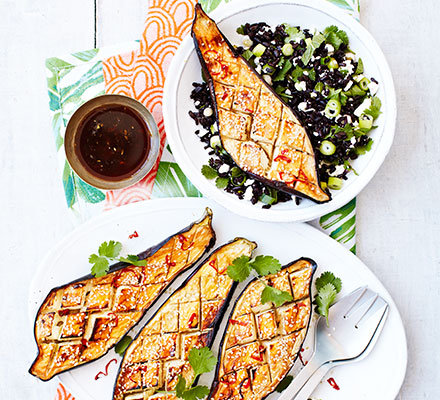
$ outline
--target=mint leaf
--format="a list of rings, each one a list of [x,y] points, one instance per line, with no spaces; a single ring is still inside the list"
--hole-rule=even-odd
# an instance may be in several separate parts
[[[208,165],[203,165],[201,171],[205,178],[209,179],[213,179],[217,177],[218,176],[218,172],[215,169]]]
[[[270,302],[274,303],[276,307],[278,307],[282,305],[286,302],[294,300],[290,293],[286,292],[287,291],[282,291],[276,288],[269,286],[266,285],[261,295],[261,300],[262,304],[264,304]]]
[[[289,375],[287,375],[282,379],[275,389],[276,391],[280,393],[282,392],[289,386],[293,379],[293,376]]]
[[[115,352],[120,355],[123,356],[124,353],[133,340],[129,335],[126,335],[119,341],[115,347]]]
[[[281,263],[275,258],[271,256],[265,256],[261,255],[256,257],[253,261],[251,261],[250,265],[259,275],[264,276],[277,273],[281,268]]]
[[[103,242],[100,246],[98,250],[99,256],[101,256],[111,258],[116,258],[119,254],[122,248],[122,244],[113,240],[108,241],[110,242]]]
[[[320,289],[315,297],[314,302],[316,306],[315,311],[320,315],[326,318],[327,326],[329,326],[328,315],[329,308],[336,298],[337,294],[336,288],[334,287],[332,283],[328,283]]]
[[[247,256],[240,256],[234,260],[232,264],[228,266],[227,271],[229,277],[235,281],[241,282],[247,279],[251,272],[251,268],[249,264],[251,258]]]
[[[200,348],[193,348],[189,351],[188,360],[190,364],[194,371],[195,377],[204,373],[209,372],[214,369],[217,362],[216,358],[211,350],[207,347]]]
[[[341,291],[342,285],[341,279],[336,277],[335,276],[332,272],[327,271],[323,273],[322,272],[321,276],[316,279],[315,284],[316,289],[319,291],[326,285],[330,282],[334,287],[338,294]]]
[[[93,264],[91,271],[92,275],[96,277],[100,277],[104,276],[108,273],[109,267],[109,262],[105,257],[101,257],[95,254],[92,254],[89,258],[89,263]]]

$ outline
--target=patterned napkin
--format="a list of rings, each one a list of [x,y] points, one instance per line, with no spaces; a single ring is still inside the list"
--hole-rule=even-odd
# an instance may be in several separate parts
[[[189,32],[193,16],[194,0],[150,0],[149,9],[144,32],[140,41],[122,45],[78,52],[61,58],[53,57],[46,61],[47,79],[53,130],[67,204],[76,222],[81,223],[103,211],[134,202],[163,197],[202,197],[201,193],[191,184],[175,161],[167,146],[162,113],[162,95],[166,74],[172,58],[182,40]],[[77,108],[86,101],[104,93],[124,94],[140,101],[151,111],[159,128],[161,148],[158,160],[151,172],[137,184],[125,189],[104,191],[93,187],[81,180],[71,169],[65,157],[63,141],[66,126],[70,117]],[[356,198],[346,205],[312,223],[340,242],[354,253],[356,249]],[[346,10],[356,18],[359,18],[359,0],[327,0]],[[60,382],[55,400],[75,400]],[[223,0],[199,0],[207,12],[214,10]]]

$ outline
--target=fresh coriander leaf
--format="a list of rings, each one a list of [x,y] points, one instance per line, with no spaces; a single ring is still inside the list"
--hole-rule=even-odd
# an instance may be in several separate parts
[[[123,355],[125,351],[133,340],[129,335],[126,335],[119,341],[115,347],[115,352],[120,355],[123,356]]]
[[[290,293],[286,291],[282,291],[276,288],[270,286],[266,286],[263,291],[261,295],[261,300],[262,304],[269,303],[267,302],[272,302],[274,303],[276,307],[280,307],[282,305],[286,302],[294,300]]]
[[[181,377],[183,376],[181,374],[178,379],[178,381],[175,388],[176,394],[176,396],[180,398],[185,398],[183,397],[186,390],[186,382],[185,378]]]
[[[237,167],[233,167],[231,170],[231,176],[233,177],[237,177],[244,174],[242,170],[241,169]]]
[[[178,396],[185,400],[194,400],[203,399],[208,395],[210,391],[208,387],[204,386],[195,386],[185,391],[182,396]],[[177,395],[177,390],[176,393]]]
[[[280,393],[282,392],[289,386],[293,379],[293,376],[289,375],[287,375],[282,379],[275,389],[276,391]]]
[[[381,101],[378,97],[374,96],[372,99],[372,102],[370,107],[363,112],[366,114],[367,114],[371,115],[374,119],[378,118],[381,113],[380,109],[381,107]]]
[[[290,70],[292,67],[292,63],[289,61],[291,60],[286,59],[281,70],[279,71],[273,80],[274,81],[282,81],[285,79],[286,75]]]
[[[259,275],[264,276],[271,274],[277,273],[281,268],[281,263],[275,258],[271,256],[267,256],[259,255],[252,261],[251,261],[250,265]]]
[[[356,154],[361,155],[362,155],[371,150],[373,143],[374,142],[372,138],[369,138],[367,145],[358,147],[356,148],[355,149]]]
[[[235,281],[241,282],[247,279],[251,272],[251,268],[249,264],[251,258],[247,256],[242,256],[235,259],[232,264],[228,266],[227,271],[229,277]]]
[[[349,44],[349,40],[348,36],[346,32],[342,30],[340,30],[337,32],[337,36],[342,40],[345,45],[347,45]]]
[[[218,172],[215,169],[208,165],[203,165],[201,171],[205,178],[209,179],[213,179],[217,177],[218,176]]]
[[[276,202],[277,198],[275,198],[265,194],[263,194],[263,195],[259,197],[259,201],[260,201],[265,204],[270,205]]]
[[[127,257],[121,257],[120,256],[119,261],[128,263],[135,266],[145,266],[147,265],[147,261],[145,260],[139,260],[139,257],[136,255],[127,255]]]
[[[326,38],[326,42],[332,45],[335,49],[336,50],[338,50],[343,42],[336,33],[332,32],[330,32]]]
[[[229,182],[229,178],[226,178],[218,177],[215,182],[217,188],[222,189],[226,188]]]
[[[335,276],[332,272],[327,271],[323,273],[316,279],[315,284],[317,290],[320,291],[326,284],[331,283],[334,287],[338,294],[341,291],[342,285],[341,279],[336,277]]]
[[[305,37],[304,33],[297,28],[284,24],[285,26],[285,31],[289,36],[284,39],[285,43],[289,43],[290,41],[299,42],[303,39],[305,39]]]
[[[327,35],[333,32],[334,33],[336,33],[339,29],[338,27],[334,25],[331,25],[325,28],[323,33],[325,34],[323,35]]]
[[[111,258],[116,258],[119,254],[122,248],[122,244],[120,242],[116,242],[116,241],[111,240],[108,242],[103,242],[100,246],[98,250],[99,256],[101,256]]]
[[[335,48],[335,50],[338,50],[342,44],[348,45],[349,41],[348,37],[345,31],[341,30],[336,26],[332,25],[324,29],[324,34],[325,40]]]
[[[93,264],[91,271],[92,275],[96,277],[101,277],[107,274],[107,273],[109,269],[109,262],[106,257],[101,257],[95,254],[92,254],[89,258],[89,263]]]
[[[337,292],[335,288],[332,283],[328,283],[320,289],[315,297],[314,302],[316,305],[315,311],[320,315],[326,318],[327,326],[329,326],[328,315],[329,308],[336,298]]]
[[[363,62],[361,58],[359,58],[357,67],[355,73],[355,75],[362,74],[364,70]]]
[[[204,373],[209,372],[213,370],[217,362],[216,358],[211,350],[207,347],[200,348],[192,348],[189,353],[188,360],[190,364],[194,371],[196,377]]]
[[[311,80],[315,81],[316,79],[316,73],[314,69],[310,69],[308,72],[308,75]]]
[[[242,57],[246,59],[248,62],[253,56],[253,52],[248,49],[246,50],[242,53]]]
[[[304,70],[300,67],[298,66],[296,66],[294,70],[290,74],[295,83],[298,81],[298,77],[299,78],[304,75],[303,74]]]
[[[245,31],[245,27],[244,25],[240,25],[242,26],[239,26],[236,30],[237,33],[241,35],[242,35],[246,34],[244,33]]]

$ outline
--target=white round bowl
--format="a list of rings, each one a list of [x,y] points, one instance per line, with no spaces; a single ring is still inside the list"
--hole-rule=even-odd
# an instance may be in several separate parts
[[[236,32],[236,28],[244,23],[265,22],[272,26],[282,23],[321,30],[330,25],[336,25],[347,32],[350,40],[350,48],[363,60],[366,76],[375,78],[379,83],[377,95],[382,101],[382,113],[375,122],[378,126],[370,135],[374,141],[371,151],[359,157],[352,164],[359,176],[351,172],[341,191],[332,191],[332,201],[319,205],[309,200],[303,200],[299,206],[292,201],[275,205],[268,209],[263,209],[260,204],[252,205],[250,201],[243,200],[216,187],[213,181],[208,180],[201,174],[201,166],[208,163],[209,156],[202,143],[194,132],[198,127],[188,113],[193,107],[190,97],[193,82],[201,82],[201,67],[195,51],[193,40],[189,35],[183,40],[170,65],[164,89],[163,108],[164,121],[168,140],[175,158],[190,181],[207,197],[219,203],[235,213],[258,220],[279,222],[312,220],[335,210],[344,205],[352,199],[368,184],[383,162],[390,149],[394,136],[396,117],[396,101],[393,80],[389,67],[383,53],[369,32],[357,21],[343,10],[323,0],[253,0],[252,2],[236,1],[225,5],[214,11],[211,15],[227,38],[234,44],[241,44],[240,36]]]

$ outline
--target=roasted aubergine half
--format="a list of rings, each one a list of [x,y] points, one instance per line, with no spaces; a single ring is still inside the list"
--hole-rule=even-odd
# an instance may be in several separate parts
[[[194,21],[192,27],[192,34],[198,56],[209,82],[210,91],[215,105],[221,141],[224,148],[239,167],[257,179],[279,190],[310,199],[318,203],[330,201],[330,195],[321,188],[314,151],[307,133],[292,110],[236,51],[220,31],[214,21],[205,14],[200,5],[196,4]]]
[[[278,273],[264,278],[265,283],[258,280],[252,281],[240,295],[230,316],[221,345],[215,380],[211,389],[209,400],[242,399],[260,400],[272,392],[292,367],[300,351],[308,329],[312,309],[310,289],[313,274],[316,268],[315,263],[307,259],[301,259],[286,266]],[[262,304],[261,297],[265,284],[292,294],[293,300],[278,307],[271,303]]]
[[[215,244],[215,234],[211,226],[212,214],[209,209],[202,219],[153,247],[139,254],[139,259],[147,259],[147,266],[138,267],[123,263],[114,264],[107,275],[97,278],[89,275],[68,284],[52,289],[40,307],[35,321],[34,332],[38,348],[38,354],[30,369],[30,373],[45,381],[62,372],[97,359],[107,353],[142,317],[148,308],[174,279],[181,272],[192,266]]]
[[[213,252],[203,263],[164,304],[145,326],[127,349],[120,367],[114,390],[113,400],[139,400],[149,399],[166,400],[177,399],[172,393],[162,393],[173,391],[181,374],[190,383],[193,378],[193,371],[188,361],[189,351],[194,347],[198,348],[211,345],[215,334],[215,330],[223,311],[226,307],[236,283],[227,275],[227,268],[235,258],[242,256],[251,256],[256,244],[242,238],[238,238]]]

